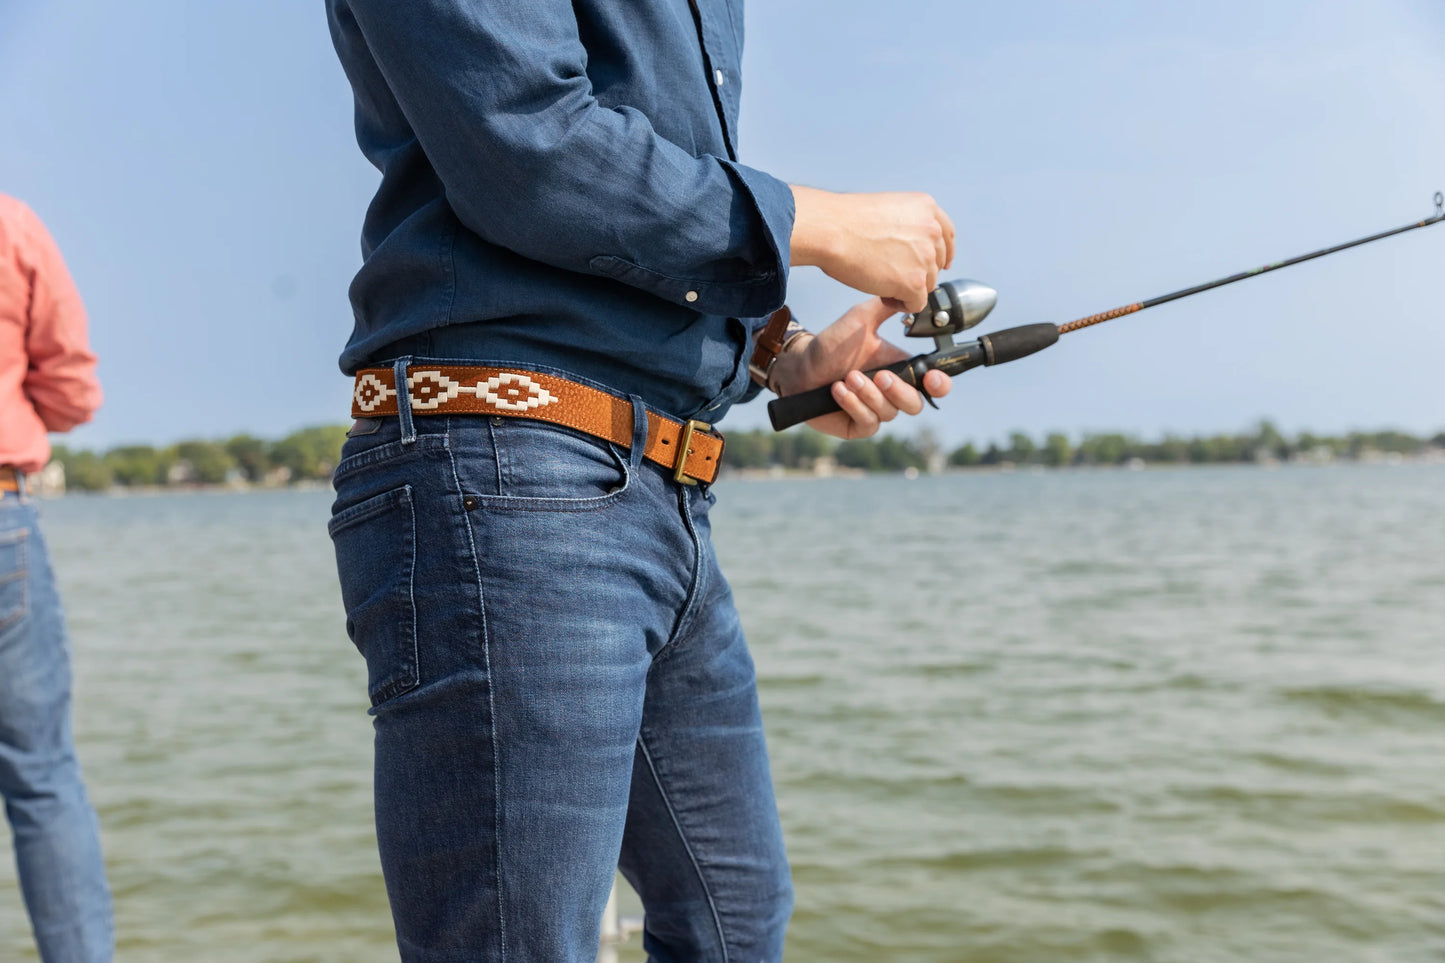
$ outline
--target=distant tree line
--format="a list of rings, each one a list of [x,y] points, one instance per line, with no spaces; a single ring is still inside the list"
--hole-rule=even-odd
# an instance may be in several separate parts
[[[808,430],[780,434],[764,431],[728,433],[725,463],[729,468],[811,470],[823,458],[832,458],[836,466],[874,471],[896,471],[937,467],[940,461],[959,468],[1037,465],[1055,467],[1126,465],[1137,461],[1147,464],[1221,464],[1300,460],[1327,461],[1395,455],[1414,457],[1435,449],[1445,449],[1445,431],[1428,438],[1397,431],[1355,432],[1340,436],[1324,436],[1305,432],[1289,438],[1266,420],[1247,433],[1189,437],[1170,435],[1151,442],[1123,433],[1087,433],[1076,441],[1060,431],[1047,434],[1038,440],[1021,430],[1011,433],[1005,445],[993,442],[982,447],[970,441],[944,454],[927,429],[907,441],[890,436],[841,442]]]
[[[67,489],[83,491],[106,491],[113,487],[140,488],[161,486],[234,485],[280,485],[329,479],[339,457],[347,429],[343,426],[324,426],[299,430],[277,441],[267,441],[243,433],[224,441],[190,440],[162,448],[140,444],[119,446],[100,453],[55,447],[52,458],[64,466]]]
[[[1122,465],[1137,462],[1148,464],[1214,464],[1301,460],[1326,461],[1396,455],[1410,457],[1445,448],[1445,431],[1428,438],[1396,431],[1356,432],[1337,437],[1303,433],[1288,438],[1267,420],[1248,433],[1192,437],[1168,435],[1154,442],[1119,433],[1089,433],[1076,442],[1060,431],[1036,439],[1021,431],[1011,433],[1005,445],[993,441],[982,448],[971,441],[946,452],[927,428],[906,439],[890,435],[842,442],[809,429],[779,433],[761,430],[728,432],[724,465],[731,470],[756,469],[816,470],[820,463],[869,472],[1037,465],[1054,467]],[[340,456],[347,428],[339,425],[303,429],[274,442],[243,434],[224,441],[188,440],[170,446],[124,445],[99,453],[56,446],[53,457],[63,465],[68,489],[82,491],[165,486],[279,485],[328,480]]]

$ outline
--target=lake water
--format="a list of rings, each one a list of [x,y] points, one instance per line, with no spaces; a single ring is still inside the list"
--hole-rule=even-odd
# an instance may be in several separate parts
[[[1445,961],[1445,465],[987,474],[815,481],[723,482],[714,529],[754,647],[798,898],[787,958],[794,963],[1132,961]],[[78,737],[111,868],[122,961],[380,961],[397,959],[370,826],[370,742],[362,664],[343,632],[322,492],[58,499],[43,509],[76,645]],[[0,961],[35,959],[8,855],[0,852]]]

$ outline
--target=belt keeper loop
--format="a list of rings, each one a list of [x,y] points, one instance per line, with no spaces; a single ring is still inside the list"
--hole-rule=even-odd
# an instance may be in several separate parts
[[[649,423],[646,406],[640,397],[633,395],[629,395],[629,400],[631,404],[634,418],[632,445],[629,454],[629,462],[630,470],[635,473],[639,468],[647,448],[649,432]]]
[[[393,366],[394,382],[401,433],[401,443],[407,445],[415,443],[417,436],[413,419],[407,372],[411,359],[409,355],[396,359]]]

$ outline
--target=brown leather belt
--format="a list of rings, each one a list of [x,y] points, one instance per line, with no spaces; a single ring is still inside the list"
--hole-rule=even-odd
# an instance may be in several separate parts
[[[8,467],[0,467],[0,491],[7,492],[18,492],[20,489],[20,481],[21,475],[16,469]]]
[[[528,418],[566,426],[630,449],[635,418],[630,400],[552,375],[513,368],[445,365],[414,365],[407,368],[407,387],[413,416],[462,414]],[[648,431],[644,457],[672,471],[675,479],[683,484],[712,483],[718,474],[725,440],[706,423],[694,420],[683,422],[647,410]],[[399,414],[393,368],[372,368],[359,371],[354,380],[352,415],[356,418],[390,416]]]

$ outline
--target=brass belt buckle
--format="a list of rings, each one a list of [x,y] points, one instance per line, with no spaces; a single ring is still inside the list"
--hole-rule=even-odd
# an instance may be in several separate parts
[[[685,475],[685,469],[688,455],[692,453],[690,446],[693,435],[697,429],[707,432],[711,431],[711,425],[694,419],[689,419],[685,424],[678,443],[678,453],[673,475],[674,480],[684,485],[693,486],[697,485],[697,480]]]

